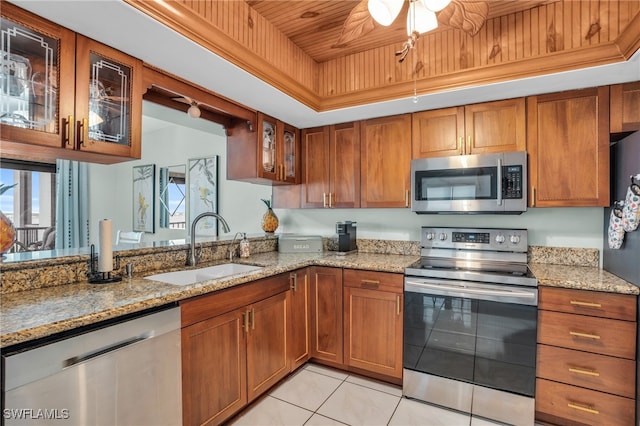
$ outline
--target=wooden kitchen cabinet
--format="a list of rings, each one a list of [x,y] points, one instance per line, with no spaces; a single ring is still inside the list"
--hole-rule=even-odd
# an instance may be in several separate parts
[[[289,274],[291,291],[290,318],[290,331],[289,346],[290,350],[289,357],[291,365],[291,372],[307,362],[310,356],[310,322],[311,318],[310,311],[310,287],[308,269],[302,269]]]
[[[291,184],[300,182],[300,149],[299,130],[294,127],[274,118],[258,112],[257,116],[258,134],[258,177],[281,183],[287,183]]]
[[[300,133],[298,129],[281,121],[260,112],[256,112],[256,127],[255,131],[242,122],[236,122],[233,127],[227,133],[227,147],[228,151],[227,168],[227,179],[244,181],[259,184],[276,185],[290,185],[300,183],[301,176],[300,161]]]
[[[113,163],[141,157],[142,82],[142,62],[119,51],[70,31],[9,4],[2,3],[2,32],[8,31],[12,50],[9,54],[12,68],[19,70],[18,74],[3,78],[9,96],[2,97],[2,110],[8,112],[0,124],[2,136],[2,156],[22,158],[26,156],[43,161],[53,161],[60,158],[102,163]]]
[[[181,304],[182,330],[183,404],[183,425],[216,425],[222,423],[289,373],[288,332],[290,294],[288,273],[275,276],[186,301]]]
[[[403,276],[399,274],[354,270],[344,270],[343,276],[344,284],[344,362],[348,367],[375,373],[397,379],[402,379],[403,318]]]
[[[359,122],[353,122],[302,130],[303,180],[301,208],[356,208],[360,206],[360,143]]]
[[[530,207],[537,207],[608,206],[610,202],[609,185],[609,87],[600,87],[531,97],[527,98],[529,171],[529,181]]]
[[[640,130],[640,81],[614,85],[610,86],[610,133],[621,133],[632,132]]]
[[[412,115],[412,158],[420,158],[488,153],[494,153],[526,150],[526,125],[525,98],[510,99],[464,106],[419,112]]]
[[[337,367],[341,367],[343,363],[343,292],[342,269],[326,267],[311,267],[309,273],[311,281],[311,357]]]
[[[411,114],[400,115],[361,121],[361,207],[377,208],[386,207],[410,207],[410,173],[411,151]]]
[[[634,424],[635,414],[635,380],[637,327],[636,318],[637,296],[558,288],[539,287],[538,340],[536,392],[536,420],[562,425],[578,424]]]

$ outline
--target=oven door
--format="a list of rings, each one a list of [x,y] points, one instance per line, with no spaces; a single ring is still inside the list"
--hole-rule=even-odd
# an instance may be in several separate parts
[[[534,397],[535,379],[537,323],[537,288],[532,288],[461,281],[411,277],[405,277],[404,328],[404,356],[405,380],[415,372],[426,377],[449,379],[439,383],[461,383],[473,393],[477,387],[494,389],[509,394],[523,395],[529,399]],[[467,411],[465,404],[450,407]],[[447,392],[439,385],[438,392],[443,395]],[[450,392],[460,398],[460,390]],[[444,405],[448,405],[439,401],[429,401]]]

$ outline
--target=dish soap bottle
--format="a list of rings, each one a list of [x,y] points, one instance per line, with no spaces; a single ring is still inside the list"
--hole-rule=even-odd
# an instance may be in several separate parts
[[[242,258],[246,258],[250,256],[250,245],[249,241],[246,236],[246,233],[243,233],[243,238],[240,242],[239,245],[240,257]]]

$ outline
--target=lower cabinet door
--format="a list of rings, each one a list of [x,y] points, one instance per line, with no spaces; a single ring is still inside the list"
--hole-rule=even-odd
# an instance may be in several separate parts
[[[290,294],[288,291],[274,296],[249,306],[247,313],[249,324],[247,335],[247,372],[248,400],[251,401],[268,389],[289,373],[289,367],[287,347],[288,307]]]
[[[344,310],[345,364],[354,367],[396,378],[402,378],[402,363],[403,331],[402,310],[403,303],[402,294],[375,290],[350,287],[344,287]]]
[[[577,424],[594,425],[633,425],[635,417],[635,401],[631,399],[541,379],[536,379],[536,420],[562,425],[573,425]]]
[[[240,309],[182,328],[183,418],[183,425],[216,425],[221,423],[240,409],[247,403],[246,368],[246,334],[243,327],[245,309]]]
[[[314,266],[310,269],[311,289],[311,357],[328,362],[338,367],[343,365],[343,281],[341,268],[323,267]]]
[[[310,296],[308,275],[307,274],[307,269],[290,273],[291,297],[290,337],[289,341],[291,369],[292,371],[302,365],[309,359],[310,353],[310,329],[309,324],[310,316],[309,312],[310,304],[309,296]]]

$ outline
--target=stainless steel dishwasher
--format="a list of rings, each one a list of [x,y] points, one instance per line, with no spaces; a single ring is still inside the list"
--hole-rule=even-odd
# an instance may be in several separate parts
[[[182,421],[180,327],[180,307],[175,307],[149,313],[75,335],[40,346],[2,354],[3,370],[3,408],[2,417],[5,425],[148,425],[180,425]]]

